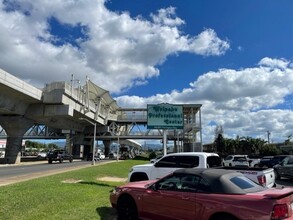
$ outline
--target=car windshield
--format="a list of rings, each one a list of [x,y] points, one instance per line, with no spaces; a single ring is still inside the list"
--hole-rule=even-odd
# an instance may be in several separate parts
[[[234,157],[234,161],[245,161],[248,160],[244,157]]]

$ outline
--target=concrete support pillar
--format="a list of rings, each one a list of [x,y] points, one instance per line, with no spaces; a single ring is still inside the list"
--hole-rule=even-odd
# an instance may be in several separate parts
[[[73,146],[72,153],[75,159],[76,158],[81,158],[86,159],[87,155],[91,152],[92,144],[92,140],[90,139],[86,139],[83,133],[76,133],[72,138]]]
[[[71,136],[73,135],[69,134],[66,134],[66,141],[65,148],[68,153],[72,154],[72,137]]]
[[[84,159],[86,159],[88,154],[92,152],[92,145],[84,145]]]
[[[33,126],[33,121],[27,119],[21,116],[10,116],[8,117],[0,117],[0,122],[1,126],[5,129],[7,136],[7,140],[5,152],[5,156],[4,160],[1,161],[1,163],[16,164],[20,163],[21,159],[21,152],[22,142],[23,136],[27,130]]]
[[[74,158],[78,159],[83,158],[83,151],[84,153],[83,149],[83,145],[76,144],[78,145],[73,144],[72,149],[72,154]]]
[[[106,157],[108,157],[110,152],[110,149],[111,141],[107,140],[104,140],[103,143],[105,148],[105,152],[104,152]]]

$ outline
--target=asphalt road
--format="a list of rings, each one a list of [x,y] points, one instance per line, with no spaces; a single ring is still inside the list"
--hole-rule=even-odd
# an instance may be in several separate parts
[[[0,165],[0,186],[11,184],[18,182],[24,181],[40,177],[52,175],[69,171],[83,168],[92,166],[91,161],[74,160],[72,164],[65,160],[63,163],[54,162],[49,165],[47,161],[33,162],[24,162],[20,164],[16,165]],[[278,187],[283,186],[293,186],[293,180],[287,179],[282,178],[281,180],[276,180],[276,182]],[[113,160],[101,160],[96,162],[96,165],[109,162],[113,162]]]
[[[20,164],[14,165],[0,165],[0,186],[11,184],[18,182],[24,181],[40,177],[52,175],[69,171],[83,168],[92,166],[91,161],[74,160],[72,163],[65,161],[62,163],[54,162],[49,165],[47,161],[33,162],[25,162]],[[96,162],[96,165],[107,162],[111,162],[108,160],[103,160]]]

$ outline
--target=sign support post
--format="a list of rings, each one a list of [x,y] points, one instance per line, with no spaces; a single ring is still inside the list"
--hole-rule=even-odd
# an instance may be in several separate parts
[[[163,131],[163,155],[165,156],[167,153],[167,133],[165,129]]]
[[[183,129],[184,123],[183,110],[183,106],[181,105],[174,105],[166,103],[161,103],[163,104],[152,105],[148,105],[147,110],[148,110],[147,115],[147,128],[150,129],[162,129],[163,131],[163,152],[165,156],[167,153],[167,130],[170,129]]]

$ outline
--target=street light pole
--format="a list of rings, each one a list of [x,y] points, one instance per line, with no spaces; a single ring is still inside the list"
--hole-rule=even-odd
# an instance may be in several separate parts
[[[93,150],[93,154],[92,165],[95,165],[95,150],[96,136],[96,123],[94,123],[94,135]]]
[[[96,123],[92,122],[89,120],[85,118],[80,118],[80,120],[84,120],[93,125],[94,127],[94,138],[92,148],[92,165],[95,165],[95,148],[96,134]]]

